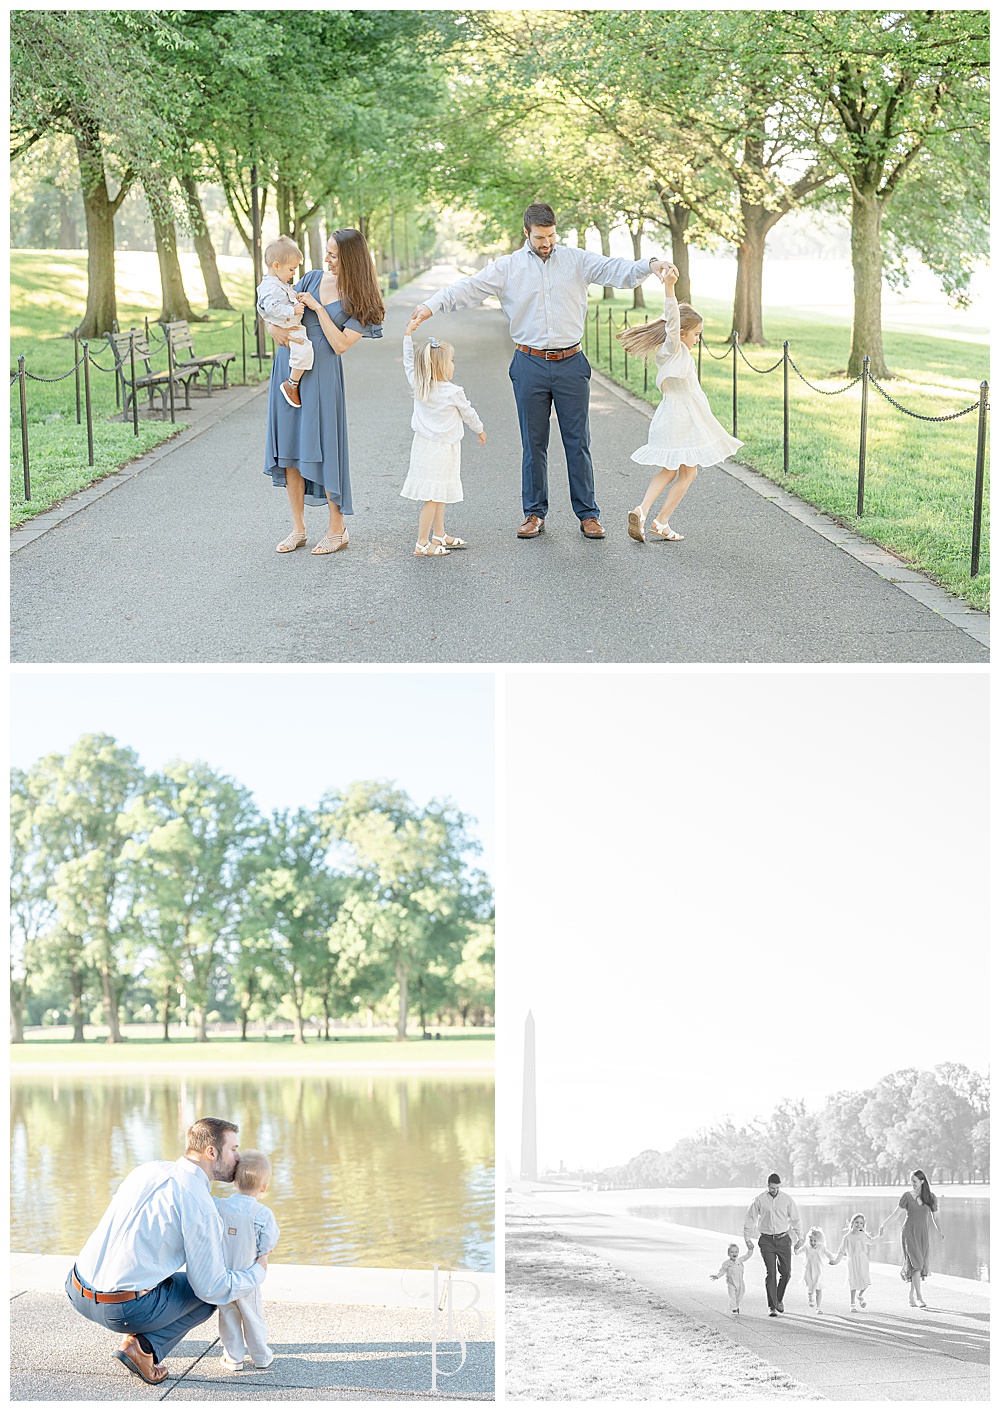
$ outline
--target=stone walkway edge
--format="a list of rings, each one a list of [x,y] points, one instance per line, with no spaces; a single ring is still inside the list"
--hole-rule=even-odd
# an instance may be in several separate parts
[[[433,1289],[433,1271],[426,1269],[402,1270],[394,1269],[295,1265],[276,1262],[270,1265],[263,1290],[266,1301],[280,1302],[430,1309]],[[10,1255],[10,1285],[12,1290],[52,1293],[63,1291],[67,1273],[73,1264],[72,1256],[47,1255],[16,1251]],[[453,1270],[452,1280],[455,1311],[475,1307],[487,1315],[495,1310],[495,1274],[477,1271]],[[444,1275],[439,1275],[439,1294],[444,1292]]]
[[[823,512],[785,490],[756,470],[733,461],[725,461],[721,467],[725,472],[774,505],[827,540],[895,586],[899,590],[943,617],[982,645],[990,646],[990,619],[988,614],[974,608],[883,547],[859,536]],[[651,421],[655,407],[616,383],[596,368],[592,368],[592,379]]]

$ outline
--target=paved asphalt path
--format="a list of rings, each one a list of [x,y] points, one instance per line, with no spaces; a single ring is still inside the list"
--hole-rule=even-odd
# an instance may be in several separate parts
[[[851,1316],[844,1264],[827,1271],[823,1317],[808,1309],[802,1277],[803,1260],[796,1256],[784,1314],[775,1320],[767,1317],[763,1263],[757,1254],[745,1265],[747,1294],[738,1319],[730,1315],[724,1281],[712,1283],[707,1276],[718,1271],[732,1235],[586,1210],[584,1197],[568,1207],[555,1194],[518,1195],[519,1211],[539,1214],[565,1235],[599,1255],[680,1310],[701,1320],[834,1401],[985,1401],[989,1399],[989,1287],[970,1280],[933,1275],[925,1287],[928,1311],[911,1310],[897,1268],[874,1264],[866,1310]]]
[[[592,391],[592,439],[606,541],[585,541],[569,505],[565,465],[555,426],[550,461],[550,512],[544,536],[520,542],[520,446],[508,367],[511,349],[506,322],[496,308],[484,307],[433,320],[431,331],[457,346],[457,375],[486,423],[488,444],[463,441],[464,502],[450,509],[446,526],[471,542],[469,550],[438,559],[413,559],[417,506],[398,495],[408,464],[410,403],[401,363],[401,334],[410,307],[455,272],[437,269],[392,297],[383,340],[360,343],[345,358],[355,508],[348,550],[328,557],[273,552],[290,527],[285,497],[262,473],[265,392],[12,556],[12,660],[19,662],[735,662],[987,662],[987,651],[963,632],[719,469],[703,471],[675,520],[687,537],[682,543],[637,545],[625,535],[625,516],[644,490],[648,471],[628,458],[646,438],[649,420],[595,382]],[[307,521],[312,545],[323,533],[325,510],[312,508]]]

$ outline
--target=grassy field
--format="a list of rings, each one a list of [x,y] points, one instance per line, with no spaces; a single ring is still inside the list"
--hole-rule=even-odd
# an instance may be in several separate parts
[[[108,475],[186,426],[180,409],[175,422],[141,419],[145,401],[140,398],[140,435],[135,438],[131,423],[112,420],[118,413],[113,375],[94,369],[92,376],[96,465],[88,467],[85,420],[77,426],[74,377],[52,384],[27,381],[27,398],[32,500],[24,503],[20,425],[17,386],[11,388],[11,523],[17,526],[76,491]],[[16,372],[18,355],[24,355],[28,372],[45,377],[56,377],[74,367],[72,330],[82,317],[86,299],[86,252],[28,251],[11,251],[11,304],[10,377]],[[192,325],[196,353],[235,352],[238,360],[230,367],[230,382],[242,381],[240,313],[247,312],[249,334],[253,309],[253,280],[248,261],[232,257],[219,259],[223,282],[235,312],[212,312],[206,322]],[[142,326],[145,317],[153,322],[161,309],[156,255],[148,252],[119,252],[116,258],[119,327]],[[193,306],[204,313],[206,296],[196,256],[181,254],[185,286]],[[110,348],[105,340],[92,343],[92,355],[105,369],[113,366]],[[269,376],[269,361],[259,373],[256,362],[248,358],[247,382]],[[166,368],[166,353],[162,348],[151,358],[154,371]]]
[[[205,1044],[186,1038],[176,1038],[167,1043],[152,1037],[130,1037],[123,1044],[109,1045],[100,1037],[77,1045],[64,1038],[29,1037],[26,1043],[10,1046],[11,1068],[24,1070],[66,1063],[80,1068],[113,1066],[123,1069],[153,1065],[268,1066],[291,1068],[300,1065],[319,1066],[327,1064],[439,1064],[443,1066],[490,1063],[494,1054],[494,1037],[491,1029],[443,1030],[441,1041],[423,1040],[415,1031],[404,1044],[397,1043],[390,1035],[342,1034],[334,1042],[311,1038],[303,1045],[294,1045],[290,1035],[244,1041],[229,1035],[215,1037]]]
[[[948,423],[922,423],[895,410],[872,387],[869,396],[865,515],[856,516],[860,385],[833,398],[810,390],[792,373],[790,379],[790,471],[783,475],[783,392],[781,368],[765,376],[756,374],[740,360],[738,435],[746,444],[736,457],[869,539],[892,550],[977,607],[989,607],[988,511],[984,518],[980,575],[969,577],[977,426],[976,412]],[[978,399],[980,381],[989,376],[986,348],[982,345],[909,333],[884,334],[886,360],[894,376],[884,387],[894,398],[912,411],[935,416],[961,409]],[[848,322],[804,316],[791,309],[765,309],[766,347],[747,349],[747,357],[756,368],[766,368],[782,357],[782,340],[789,339],[791,357],[809,380],[830,391],[843,384],[851,334]],[[717,417],[731,430],[732,356],[716,361],[703,350],[702,381]],[[645,391],[642,360],[629,359],[626,381],[622,345],[614,342],[612,377],[652,403],[659,402],[652,363]],[[609,371],[607,310],[613,307],[618,328],[632,297],[622,293],[613,301],[591,302],[602,309],[600,347],[595,349],[594,322],[589,323],[588,354],[593,365]],[[718,356],[730,329],[730,305],[698,298],[697,306],[705,318],[705,338]],[[650,317],[657,317],[660,305],[651,297]],[[642,312],[630,313],[630,325],[643,321]]]

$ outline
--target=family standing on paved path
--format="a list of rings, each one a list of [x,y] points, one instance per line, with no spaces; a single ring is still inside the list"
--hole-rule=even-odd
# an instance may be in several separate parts
[[[692,351],[704,325],[699,313],[673,296],[678,270],[654,258],[631,262],[557,244],[556,218],[550,206],[537,202],[524,211],[524,245],[440,291],[412,311],[404,339],[404,368],[414,400],[410,464],[401,495],[422,502],[414,555],[441,557],[468,544],[444,529],[444,506],[461,500],[460,444],[467,424],[484,444],[486,433],[462,387],[454,383],[455,349],[433,338],[415,349],[410,335],[433,314],[471,307],[496,296],[508,320],[515,349],[510,368],[522,444],[522,539],[536,539],[544,530],[548,507],[548,453],[551,413],[554,406],[566,457],[571,505],[586,539],[605,538],[595,491],[589,422],[590,365],[581,347],[590,284],[632,289],[651,273],[661,279],[666,291],[664,316],[618,336],[632,356],[655,357],[662,400],[653,418],[648,441],[630,456],[637,463],[659,466],[641,502],[627,516],[628,535],[645,543],[648,512],[665,491],[665,499],[648,533],[667,542],[683,539],[668,522],[702,466],[717,464],[742,445],[715,420],[700,384]],[[292,286],[303,253],[285,236],[264,251],[268,272],[258,289],[258,308],[277,346],[270,385],[265,472],[289,493],[293,532],[277,546],[281,554],[305,546],[304,502],[329,504],[329,531],[311,551],[315,554],[337,553],[350,542],[343,516],[352,513],[341,357],[362,337],[381,337],[384,309],[365,239],[358,230],[337,230],[328,242],[325,272],[311,271]]]
[[[835,1266],[846,1259],[851,1313],[866,1308],[865,1293],[870,1286],[869,1253],[891,1224],[903,1213],[901,1278],[909,1284],[909,1306],[926,1310],[921,1282],[930,1275],[930,1228],[944,1239],[937,1217],[938,1203],[922,1170],[916,1168],[911,1175],[911,1189],[902,1194],[896,1208],[873,1236],[866,1228],[865,1214],[854,1214],[844,1232],[835,1256],[828,1250],[823,1230],[814,1225],[803,1238],[801,1218],[794,1201],[782,1189],[779,1174],[770,1173],[766,1188],[749,1205],[744,1222],[746,1253],[741,1254],[737,1243],[729,1244],[726,1259],[711,1279],[726,1279],[732,1314],[738,1314],[745,1291],[744,1266],[753,1254],[755,1236],[765,1265],[765,1288],[770,1318],[785,1313],[784,1299],[792,1274],[792,1256],[805,1251],[804,1279],[810,1308],[822,1315],[824,1265]]]
[[[125,1178],[66,1279],[66,1291],[74,1308],[86,1318],[124,1336],[119,1348],[110,1355],[150,1386],[163,1382],[169,1374],[163,1360],[190,1331],[218,1312],[223,1369],[241,1371],[248,1354],[255,1368],[264,1369],[275,1360],[268,1341],[260,1287],[280,1232],[273,1215],[257,1198],[266,1192],[271,1173],[270,1159],[261,1151],[238,1152],[237,1124],[218,1118],[201,1118],[187,1130],[184,1156],[177,1160],[142,1163]],[[211,1181],[234,1182],[237,1191],[227,1199],[212,1198]]]

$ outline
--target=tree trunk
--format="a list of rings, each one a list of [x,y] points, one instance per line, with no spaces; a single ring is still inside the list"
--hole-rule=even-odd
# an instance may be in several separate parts
[[[192,321],[201,318],[192,311],[184,289],[180,264],[178,259],[175,224],[172,219],[161,219],[153,213],[153,222],[162,293],[162,308],[159,320],[163,322],[178,320]]]
[[[84,1029],[83,1000],[83,977],[81,971],[73,965],[69,971],[70,989],[70,1018],[73,1028],[72,1043],[81,1043],[85,1042]]]
[[[308,249],[310,265],[314,269],[322,269],[324,261],[324,251],[319,218],[315,218],[307,225]]]
[[[96,124],[84,121],[80,125],[75,137],[86,223],[88,282],[86,309],[79,330],[80,337],[87,339],[99,338],[111,330],[116,321],[114,205],[109,198],[99,131]]]
[[[248,1013],[248,1008],[241,1008],[240,1015],[240,1038],[243,1042],[247,1041]]]
[[[302,1001],[298,995],[293,994],[293,1003],[295,1011],[295,1029],[293,1043],[297,1045],[301,1045],[306,1043],[302,1010]]]
[[[633,248],[633,259],[637,262],[642,259],[642,247],[643,225],[640,221],[635,228],[630,227],[630,232]],[[638,283],[633,289],[633,308],[645,308],[644,291]]]
[[[408,973],[401,960],[396,963],[396,975],[399,992],[397,1031],[396,1039],[400,1042],[406,1041],[408,1009],[408,996],[409,980]]]
[[[59,242],[59,248],[65,250],[76,250],[79,245],[79,236],[76,219],[73,217],[70,201],[65,191],[60,188],[58,192],[59,204],[59,221],[60,225]]]
[[[193,176],[185,175],[180,182],[184,195],[192,229],[192,236],[205,284],[208,309],[232,310],[232,306],[227,297],[221,282],[213,243],[209,233],[196,181]]]
[[[24,1043],[23,1008],[26,980],[26,976],[24,981],[15,983],[12,979],[10,985],[10,1017],[11,1043]]]
[[[666,191],[659,191],[660,196],[671,237],[671,261],[680,273],[675,286],[675,293],[679,302],[691,302],[691,291],[689,247],[686,241],[686,234],[692,214],[691,210],[682,204],[671,202]]]
[[[114,987],[113,979],[110,967],[106,961],[101,964],[102,995],[104,1003],[106,1021],[109,1028],[108,1043],[122,1043],[122,1035],[119,1023],[118,1000]]]
[[[275,199],[279,234],[290,235],[291,219],[290,191],[287,183],[278,176],[275,187]]]
[[[169,1028],[169,1022],[171,1002],[172,986],[168,982],[165,987],[162,1001],[161,1016],[161,1020],[163,1028],[163,1041],[166,1042],[170,1041]]]
[[[743,238],[737,247],[737,273],[732,325],[733,332],[738,333],[740,343],[764,344],[762,305],[762,276],[767,232],[779,218],[776,213],[744,201],[742,205]]]
[[[196,1042],[200,1043],[204,1043],[208,1042],[207,1028],[207,1002],[194,1007],[194,1022],[196,1030]]]
[[[600,236],[602,253],[606,258],[611,256],[610,237],[610,226],[605,222],[595,221],[594,223]],[[615,291],[612,286],[603,286],[603,300],[609,300],[614,298]]]
[[[861,376],[864,355],[870,356],[870,373],[879,378],[888,377],[882,346],[881,303],[883,260],[881,237],[882,203],[877,195],[864,195],[855,191],[852,198],[851,248],[854,279],[854,306],[851,348],[847,372],[848,377]]]

